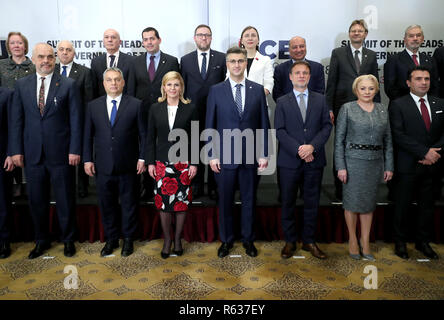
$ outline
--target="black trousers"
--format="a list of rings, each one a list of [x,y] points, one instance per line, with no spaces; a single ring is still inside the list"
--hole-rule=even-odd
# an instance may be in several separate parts
[[[7,172],[2,168],[0,168],[0,242],[9,241],[10,235],[10,224],[9,226],[11,215],[10,217],[11,209],[12,189],[13,175],[11,172]]]

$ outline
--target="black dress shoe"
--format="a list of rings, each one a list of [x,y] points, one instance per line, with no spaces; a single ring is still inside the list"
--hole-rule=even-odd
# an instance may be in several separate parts
[[[404,259],[409,259],[409,256],[407,250],[406,244],[403,242],[397,242],[395,245],[395,254],[401,258]]]
[[[170,253],[164,253],[162,250],[161,252],[161,256],[163,259],[167,259],[170,255]]]
[[[76,251],[76,249],[73,241],[69,241],[65,243],[64,244],[64,255],[67,257],[71,257],[75,255]]]
[[[218,257],[222,258],[228,255],[231,248],[233,248],[233,244],[231,243],[222,243],[218,250]]]
[[[130,239],[124,239],[124,240],[121,253],[122,256],[127,257],[133,253],[134,252],[133,241]]]
[[[103,257],[112,254],[113,250],[119,247],[119,241],[117,240],[110,240],[112,241],[107,241],[104,247],[101,251],[101,256]]]
[[[429,243],[425,242],[420,242],[422,243],[417,243],[415,244],[415,248],[421,252],[427,257],[431,259],[437,260],[439,258],[435,251],[430,247]]]
[[[244,241],[243,246],[246,250],[246,254],[251,257],[256,257],[258,254],[258,252],[253,242],[245,242]]]
[[[29,254],[28,258],[30,259],[34,259],[44,254],[44,251],[49,249],[50,248],[50,244],[48,243],[37,243],[35,247]]]
[[[0,244],[0,259],[4,259],[9,257],[11,253],[10,245],[9,242],[4,242]]]

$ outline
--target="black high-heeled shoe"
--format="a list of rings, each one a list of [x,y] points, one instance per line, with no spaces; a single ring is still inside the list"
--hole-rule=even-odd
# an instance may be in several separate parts
[[[182,256],[184,251],[183,249],[179,250],[175,250],[174,248],[173,253],[178,256]]]
[[[163,259],[167,259],[170,255],[170,253],[164,253],[162,250],[161,252],[161,256]]]

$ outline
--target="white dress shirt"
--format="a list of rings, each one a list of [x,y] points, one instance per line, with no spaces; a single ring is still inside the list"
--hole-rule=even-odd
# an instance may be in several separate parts
[[[199,72],[200,72],[202,68],[202,64],[203,58],[202,53],[206,53],[206,70],[208,73],[208,69],[210,58],[210,49],[206,51],[202,51],[198,49],[197,50],[197,54],[198,62]]]
[[[296,98],[298,105],[300,105],[300,100],[302,98],[298,96],[301,94],[303,94],[304,102],[305,102],[306,110],[308,109],[308,88],[301,92],[295,89],[293,89],[293,92]]]
[[[242,107],[242,112],[244,111],[245,103],[245,95],[246,91],[245,84],[245,77],[240,84],[242,84],[241,89]],[[236,92],[237,90],[236,85],[238,84],[229,77],[230,84],[232,89],[233,97],[234,102],[235,100]]]
[[[66,76],[69,77],[73,64],[73,62],[72,60],[69,64],[65,65],[61,63],[60,64],[60,74],[62,74],[63,70],[63,66],[64,66],[68,67],[66,69]]]
[[[109,119],[110,121],[111,115],[111,114],[113,106],[112,100],[115,100],[116,102],[116,106],[117,110],[118,110],[120,102],[122,98],[122,94],[115,98],[113,98],[107,95],[106,101],[107,105],[107,110]]]
[[[178,106],[172,106],[168,105],[167,107],[168,111],[168,115],[169,129],[172,130],[174,125],[175,119],[177,112]]]
[[[419,66],[421,64],[420,61],[420,55],[419,50],[416,54],[416,58],[418,62]],[[414,53],[408,49],[406,48],[407,53],[409,54],[412,60],[413,61],[414,61],[412,56]]]
[[[37,73],[36,72],[37,78],[37,90],[36,94],[37,98],[37,105],[39,101],[39,95],[42,81],[41,78],[43,77],[45,78],[44,83],[45,94],[44,103],[46,106],[46,102],[49,91],[50,86],[53,73],[50,74],[45,76],[40,75]],[[56,103],[56,98],[54,98],[54,103]]]
[[[430,105],[428,101],[427,94],[423,97],[422,97],[427,108],[429,113],[430,122],[432,122],[432,115]],[[410,92],[411,97],[413,98],[421,115],[422,115],[420,104],[420,101],[421,97],[419,97]]]
[[[106,54],[107,68],[116,67],[117,67],[118,63],[119,55],[120,51],[118,51],[112,55],[116,56],[115,57],[114,62],[112,66],[110,64],[111,60],[110,55],[108,52]]]
[[[358,57],[361,64],[362,64],[362,56],[363,46],[361,46],[361,47],[357,49],[350,45],[351,50],[353,59],[355,56],[355,51],[358,50],[359,50]]]

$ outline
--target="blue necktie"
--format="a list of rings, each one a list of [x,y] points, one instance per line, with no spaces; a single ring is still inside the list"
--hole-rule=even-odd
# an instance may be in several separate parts
[[[117,104],[116,106],[117,101],[116,100],[112,100],[113,106],[111,111],[110,122],[112,127],[114,124],[117,112]]]
[[[67,77],[67,66],[62,66],[63,70],[61,74],[62,76]]]
[[[201,76],[203,80],[205,80],[207,76],[207,73],[206,69],[207,63],[206,54],[208,53],[202,53],[203,59],[202,58],[201,72]]]
[[[236,87],[235,100],[236,105],[239,113],[239,116],[242,117],[242,112],[243,114],[242,107],[242,99],[241,90],[242,84],[236,84],[235,87]]]

